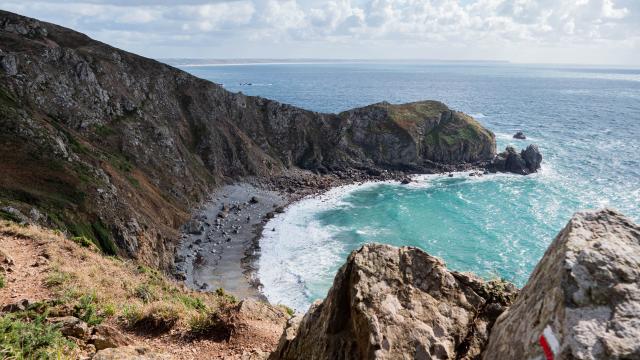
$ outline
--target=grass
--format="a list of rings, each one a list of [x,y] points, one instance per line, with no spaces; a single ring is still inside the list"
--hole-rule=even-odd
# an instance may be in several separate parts
[[[70,239],[81,246],[89,248],[94,247],[95,245],[91,240],[84,236],[75,236]]]
[[[6,280],[4,274],[0,273],[0,289],[4,288],[6,285]]]
[[[129,326],[140,326],[145,323],[159,328],[180,327],[188,330],[190,321],[195,315],[208,315],[235,303],[236,299],[221,289],[214,293],[197,292],[186,289],[184,285],[169,278],[159,271],[148,266],[137,264],[129,260],[109,257],[86,246],[88,239],[68,239],[61,233],[43,229],[37,226],[29,225],[25,227],[6,221],[0,221],[0,233],[16,233],[32,239],[42,247],[50,257],[50,266],[43,284],[52,291],[54,299],[58,299],[62,307],[72,308],[75,315],[90,323],[96,323],[110,319]],[[84,229],[88,230],[89,226],[85,225]]]
[[[0,357],[4,359],[71,359],[70,350],[74,348],[75,344],[65,338],[61,333],[56,325],[48,324],[42,315],[31,317],[26,313],[21,313],[7,314],[0,317]]]

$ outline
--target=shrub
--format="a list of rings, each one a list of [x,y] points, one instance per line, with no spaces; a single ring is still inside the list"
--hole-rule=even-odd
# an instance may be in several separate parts
[[[214,340],[228,340],[237,330],[238,325],[232,309],[228,308],[223,308],[214,312],[205,312],[196,314],[189,319],[189,326],[190,330],[194,335],[201,336],[206,336]]]
[[[60,332],[58,326],[53,325],[46,323],[43,316],[38,316],[34,318],[23,317],[18,313],[14,314],[8,314],[0,317],[0,357],[7,359],[35,359],[66,358],[65,354],[75,345],[64,337]]]
[[[90,248],[94,246],[93,242],[91,240],[84,236],[74,236],[76,237],[72,237],[71,240],[80,245],[84,247]]]
[[[4,274],[0,273],[0,289],[4,288],[6,286],[6,282]]]
[[[225,300],[232,303],[236,303],[237,301],[237,300],[234,295],[228,294],[227,294],[223,288],[219,288],[215,290],[216,295],[217,295],[221,297]]]
[[[145,308],[143,315],[132,325],[134,326],[147,331],[156,333],[169,331],[172,327],[173,328],[180,318],[180,314],[177,308],[171,304],[160,302],[151,304]]]
[[[188,295],[183,295],[181,294],[176,297],[179,299],[180,303],[181,302],[188,308],[200,311],[205,311],[207,308],[203,301],[199,298]]]
[[[152,290],[150,286],[147,284],[140,284],[134,289],[135,296],[142,300],[144,303],[148,303],[156,299],[155,295]]]
[[[116,312],[116,308],[114,304],[109,303],[104,306],[102,310],[105,317],[109,317],[114,316]]]
[[[96,306],[94,302],[96,296],[92,295],[85,295],[81,296],[78,303],[74,308],[74,315],[84,321],[90,325],[98,325],[103,321],[103,317],[99,315],[96,309]]]
[[[135,305],[126,305],[123,310],[123,317],[125,322],[127,326],[132,327],[136,325],[143,318],[144,314],[141,309],[141,308]]]

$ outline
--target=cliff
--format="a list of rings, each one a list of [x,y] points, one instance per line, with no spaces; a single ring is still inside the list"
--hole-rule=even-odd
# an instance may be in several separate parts
[[[352,253],[337,274],[326,298],[313,304],[307,314],[292,319],[283,333],[277,349],[271,355],[270,359],[387,359],[405,358],[424,359],[640,359],[639,328],[640,310],[640,227],[620,214],[609,209],[591,213],[577,213],[551,244],[523,289],[517,292],[514,286],[501,281],[485,282],[471,275],[447,270],[442,261],[418,249],[383,245],[367,245]]]
[[[248,176],[272,180],[292,169],[299,168],[321,173],[357,170],[369,174],[380,174],[383,169],[428,172],[439,164],[458,164],[489,161],[495,154],[495,136],[470,117],[433,101],[401,105],[378,104],[337,114],[320,114],[261,98],[231,93],[219,85],[197,78],[170,66],[111,47],[69,29],[0,10],[0,140],[0,204],[4,218],[18,211],[43,224],[92,239],[106,252],[137,258],[151,265],[164,267],[171,263],[177,228],[185,222],[191,209],[202,201],[212,189],[223,183]]]

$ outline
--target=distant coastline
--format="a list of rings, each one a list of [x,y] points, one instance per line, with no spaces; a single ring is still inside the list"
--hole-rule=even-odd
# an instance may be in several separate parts
[[[405,63],[409,64],[413,63],[444,64],[509,64],[509,61],[491,60],[452,60],[430,59],[375,59],[371,60],[363,59],[325,59],[303,58],[281,59],[240,58],[236,59],[218,59],[196,58],[159,58],[158,61],[174,66],[185,67],[216,66],[260,65],[304,64],[347,64],[351,63],[355,64],[364,63]]]

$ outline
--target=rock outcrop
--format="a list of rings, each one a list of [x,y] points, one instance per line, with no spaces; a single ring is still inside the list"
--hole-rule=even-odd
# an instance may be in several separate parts
[[[487,167],[492,172],[509,172],[517,174],[526,175],[537,172],[540,168],[542,157],[537,145],[532,144],[519,153],[511,146],[506,147],[505,151],[495,156],[494,158]]]
[[[416,248],[369,244],[352,253],[343,267],[338,272],[325,301],[315,303],[303,318],[293,318],[284,332],[277,350],[271,355],[270,359],[390,359],[395,358],[430,359],[469,359],[478,357],[488,338],[488,330],[496,318],[515,296],[516,290],[514,286],[500,281],[484,282],[470,274],[448,271],[442,261]]]
[[[435,101],[398,105],[381,103],[337,114],[321,114],[261,98],[228,92],[222,86],[195,77],[176,68],[114,48],[71,30],[0,10],[0,119],[2,151],[0,157],[0,201],[25,212],[35,207],[42,216],[40,222],[95,241],[103,251],[137,258],[151,265],[165,267],[171,263],[178,228],[187,221],[189,211],[215,187],[226,181],[246,176],[272,178],[292,168],[308,169],[320,173],[357,170],[375,174],[387,168],[426,173],[440,164],[457,164],[489,161],[495,154],[495,136],[470,117]]]
[[[527,284],[517,295],[513,285],[499,281],[485,282],[471,275],[446,270],[442,261],[414,248],[398,248],[385,245],[367,245],[351,254],[346,263],[339,271],[325,300],[314,303],[305,316],[291,319],[283,334],[277,349],[269,359],[389,359],[393,358],[440,359],[640,359],[640,231],[640,227],[612,209],[588,213],[577,213],[551,244],[532,274]]]
[[[513,305],[499,317],[491,332],[490,341],[483,358],[487,360],[500,359],[525,359],[544,358],[543,348],[540,344],[542,335],[555,359],[640,359],[640,260],[640,227],[627,218],[611,210],[603,210],[591,213],[577,213],[551,244]]]

